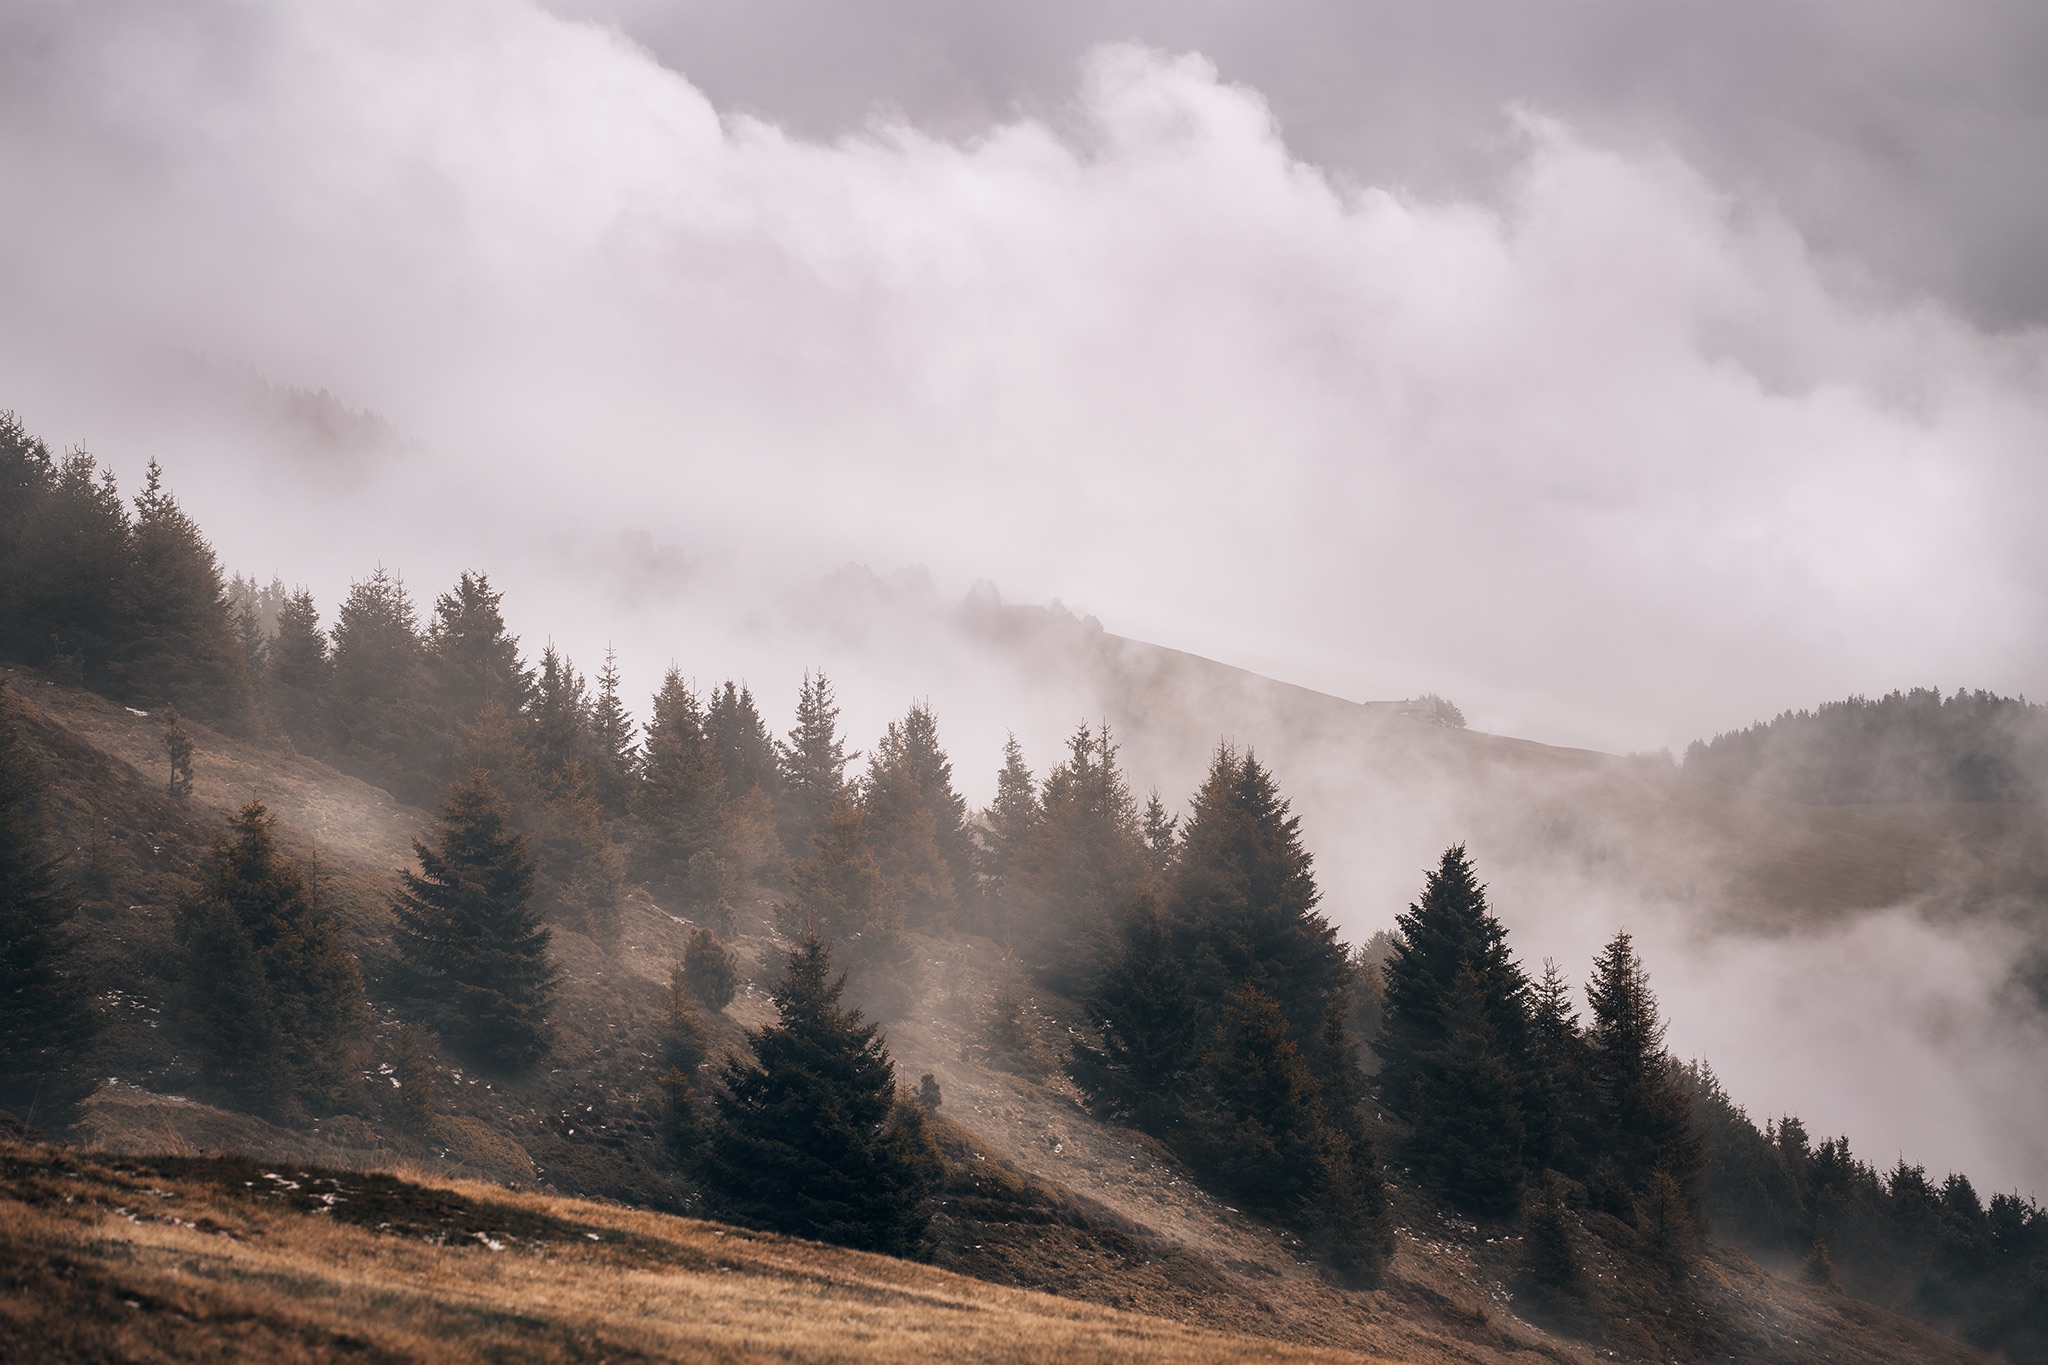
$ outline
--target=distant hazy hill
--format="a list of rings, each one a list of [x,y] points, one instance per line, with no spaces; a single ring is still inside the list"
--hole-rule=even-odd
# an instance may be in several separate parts
[[[1770,792],[1802,803],[1834,805],[1942,801],[2038,802],[2048,797],[2048,707],[1977,690],[1944,698],[1938,689],[1916,689],[1871,699],[1858,696],[1791,713],[1689,746],[1683,765],[1689,774]]]

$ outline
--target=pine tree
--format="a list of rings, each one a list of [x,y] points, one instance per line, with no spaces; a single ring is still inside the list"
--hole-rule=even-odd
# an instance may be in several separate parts
[[[728,798],[736,802],[757,789],[772,797],[779,778],[777,750],[748,687],[728,679],[715,693],[707,711],[705,728],[721,764]]]
[[[1452,846],[1429,875],[1421,898],[1396,920],[1400,937],[1385,967],[1386,999],[1382,1031],[1372,1044],[1384,1061],[1378,1080],[1382,1100],[1405,1117],[1415,1082],[1429,1057],[1446,1043],[1452,990],[1461,969],[1471,968],[1496,1041],[1519,1072],[1524,1044],[1527,982],[1508,952],[1505,930],[1491,912],[1463,846]]]
[[[847,752],[837,728],[839,712],[831,685],[825,674],[806,671],[800,693],[795,724],[786,743],[777,747],[780,785],[776,812],[783,846],[794,853],[809,848],[809,842],[846,791],[845,767],[859,755]]]
[[[1459,969],[1443,1017],[1444,1039],[1423,1058],[1411,1088],[1409,1156],[1425,1179],[1462,1209],[1477,1214],[1500,1217],[1519,1204],[1523,1180],[1526,1137],[1514,1063],[1501,1039],[1478,974],[1467,964]]]
[[[1148,893],[1151,874],[1134,802],[1117,761],[1117,749],[1107,725],[1095,731],[1083,725],[1069,741],[1069,759],[1046,777],[1039,803],[1041,815],[1019,894],[1013,895],[1012,932],[1027,956],[1057,988],[1071,995],[1086,995],[1117,947],[1118,925]]]
[[[291,1109],[302,1099],[337,1090],[344,1077],[341,1045],[358,1030],[367,1014],[359,968],[331,918],[320,911],[303,870],[277,848],[273,818],[261,803],[251,802],[234,815],[215,844],[196,889],[181,908],[180,936],[185,948],[185,1013],[211,1079],[221,1086],[259,1103]]]
[[[595,793],[608,819],[623,819],[628,812],[637,776],[637,747],[634,736],[635,725],[622,700],[615,651],[608,644],[604,664],[597,676],[598,689],[590,711],[591,776]]]
[[[964,890],[972,891],[972,848],[965,824],[965,803],[953,787],[951,765],[938,740],[936,719],[928,704],[914,704],[901,722],[891,722],[872,756],[862,795],[870,838],[890,898],[902,907],[913,922],[929,925],[952,923],[956,918]]]
[[[1522,1080],[1528,1073],[1527,982],[1508,952],[1505,931],[1492,914],[1462,846],[1453,846],[1429,876],[1421,899],[1396,919],[1401,938],[1385,967],[1386,999],[1381,1031],[1373,1046],[1385,1062],[1377,1079],[1383,1101],[1410,1124],[1409,1154],[1450,1199],[1473,1212],[1496,1215],[1516,1206],[1528,1142]]]
[[[638,873],[658,893],[681,896],[699,904],[712,904],[724,891],[721,869],[730,856],[729,811],[718,757],[704,733],[703,714],[697,697],[674,668],[670,668],[654,701],[643,748],[634,853]]]
[[[686,943],[681,975],[694,999],[712,1012],[722,1011],[734,998],[738,975],[737,964],[732,954],[710,929],[699,926]]]
[[[1165,877],[1176,855],[1180,816],[1168,814],[1158,791],[1155,787],[1150,794],[1142,816],[1142,825],[1146,845],[1155,876]]]
[[[449,740],[486,705],[495,704],[512,713],[522,712],[533,693],[533,675],[518,654],[518,638],[509,633],[501,612],[502,594],[491,589],[487,575],[463,571],[454,587],[436,599],[434,617],[425,641],[426,670],[440,733]]]
[[[299,588],[278,607],[276,633],[269,646],[266,679],[266,700],[283,729],[297,747],[311,751],[323,749],[326,741],[322,726],[331,674],[327,640],[320,627],[317,605],[309,590]]]
[[[132,556],[130,523],[111,470],[100,471],[91,455],[76,450],[59,461],[9,413],[0,415],[0,478],[11,498],[0,514],[0,641],[9,657],[49,666],[72,681],[106,689],[117,682],[108,669],[129,633],[125,596]]]
[[[371,780],[388,784],[409,799],[421,799],[431,792],[445,761],[445,743],[436,730],[417,615],[401,579],[380,567],[369,579],[353,584],[334,625],[329,681],[323,726],[334,757],[343,766]]]
[[[915,1254],[921,1247],[940,1166],[918,1107],[898,1100],[893,1066],[877,1027],[840,1004],[845,978],[832,978],[829,952],[814,934],[793,949],[785,976],[774,990],[779,1021],[748,1035],[753,1058],[732,1058],[720,1070],[714,1121],[697,1168],[713,1211],[743,1224],[895,1255]]]
[[[1021,748],[1013,732],[1005,739],[1003,768],[998,773],[995,800],[985,813],[981,860],[988,892],[999,899],[1022,892],[1042,817],[1035,780],[1024,762]]]
[[[1636,1193],[1647,1191],[1658,1173],[1675,1180],[1687,1201],[1695,1200],[1702,1153],[1691,1125],[1690,1104],[1675,1075],[1674,1064],[1664,1049],[1664,1028],[1647,975],[1635,953],[1630,935],[1618,932],[1597,960],[1587,992],[1592,1018],[1588,1033],[1588,1066],[1600,1145]]]
[[[253,715],[254,694],[219,565],[196,525],[162,486],[160,466],[150,461],[143,492],[138,495],[121,598],[127,629],[112,667],[126,694],[148,706],[178,703],[199,718],[224,729],[246,733]]]
[[[73,906],[56,889],[54,861],[46,849],[35,803],[42,781],[23,740],[19,701],[10,690],[0,685],[0,1106],[34,1122],[38,1116],[53,1128],[69,1121],[76,1104],[91,1092],[94,1078],[87,1073],[86,1057],[97,1029],[85,986],[67,962]]]
[[[1312,858],[1300,840],[1299,822],[1268,773],[1250,752],[1240,755],[1225,744],[1215,753],[1209,773],[1192,802],[1166,903],[1179,954],[1195,977],[1196,993],[1215,1001],[1247,985],[1282,1003],[1299,1046],[1311,1048],[1326,1013],[1347,1001],[1351,970],[1333,926],[1314,909],[1321,898],[1312,874]]]
[[[557,778],[572,764],[586,765],[596,748],[591,721],[591,708],[584,681],[570,661],[549,644],[544,648],[541,665],[531,696],[530,711],[534,759],[544,781]]]
[[[1587,1169],[1587,1096],[1589,1086],[1587,1046],[1572,1002],[1569,985],[1553,960],[1545,959],[1543,973],[1530,992],[1526,1074],[1521,1086],[1528,1126],[1530,1168],[1550,1169],[1581,1176]]]
[[[403,887],[394,900],[400,955],[463,1048],[479,1061],[512,1069],[532,1062],[547,1048],[547,1013],[556,979],[546,955],[550,936],[531,903],[534,870],[523,840],[512,829],[508,811],[483,773],[474,773],[452,786],[442,806],[441,833],[434,846],[414,841],[420,871],[404,870]]]
[[[1093,1113],[1102,1118],[1129,1122],[1152,1134],[1171,1131],[1180,1121],[1202,1041],[1201,1028],[1208,1011],[1195,997],[1183,962],[1172,952],[1167,933],[1156,913],[1133,912],[1125,922],[1122,948],[1113,958],[1087,1003],[1093,1034],[1074,1040],[1068,1069]]]

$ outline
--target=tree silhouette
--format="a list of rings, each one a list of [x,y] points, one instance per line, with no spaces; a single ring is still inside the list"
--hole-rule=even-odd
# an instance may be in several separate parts
[[[531,903],[534,873],[524,842],[512,829],[508,810],[480,771],[453,785],[442,806],[440,834],[434,845],[413,842],[420,870],[402,872],[403,886],[394,901],[400,953],[450,1033],[475,1060],[500,1067],[521,1067],[534,1061],[548,1046],[547,1013],[556,980],[546,954],[550,936]]]
[[[924,1130],[923,1111],[897,1098],[894,1069],[876,1026],[840,1004],[845,979],[832,977],[829,951],[816,935],[809,935],[790,954],[786,973],[774,990],[779,1021],[748,1035],[753,1058],[731,1058],[721,1069],[713,1123],[697,1169],[713,1210],[737,1222],[864,1249],[907,1255],[919,1250],[929,1216],[927,1201],[939,1174],[939,1161]]]

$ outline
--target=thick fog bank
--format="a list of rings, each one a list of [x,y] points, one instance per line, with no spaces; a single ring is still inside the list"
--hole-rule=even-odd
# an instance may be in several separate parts
[[[1589,135],[1532,107],[1498,113],[1499,173],[1485,196],[1426,195],[1330,172],[1295,153],[1261,91],[1230,83],[1204,56],[1113,45],[1089,56],[1061,108],[936,136],[901,118],[821,141],[715,106],[691,80],[689,50],[653,56],[616,32],[521,5],[297,7],[15,6],[0,21],[0,147],[11,189],[0,212],[0,397],[58,442],[95,445],[129,472],[157,450],[237,566],[335,581],[381,555],[424,584],[463,559],[512,577],[527,549],[644,531],[657,543],[823,572],[840,563],[925,564],[949,594],[985,576],[1023,600],[1066,599],[1123,631],[1356,697],[1444,692],[1486,728],[1617,749],[1670,747],[1792,705],[1924,679],[2041,692],[2044,554],[2027,510],[2042,504],[2043,338],[1985,331],[1934,303],[1876,301],[1745,185],[1715,183],[1667,148]],[[332,425],[251,390],[242,370],[385,418],[390,430]],[[312,468],[319,493],[280,503],[275,463]]]

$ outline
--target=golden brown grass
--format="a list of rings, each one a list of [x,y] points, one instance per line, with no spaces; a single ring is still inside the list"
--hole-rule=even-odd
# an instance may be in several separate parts
[[[1371,1357],[1238,1337],[976,1281],[920,1265],[656,1214],[472,1185],[367,1189],[352,1175],[333,1183],[257,1165],[133,1161],[19,1146],[0,1150],[0,1358],[140,1361],[213,1359],[414,1361],[867,1360],[1136,1361],[1367,1360]],[[373,1194],[386,1201],[356,1222],[338,1214]]]

